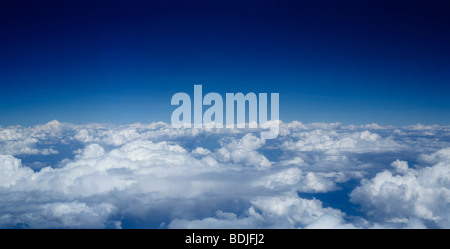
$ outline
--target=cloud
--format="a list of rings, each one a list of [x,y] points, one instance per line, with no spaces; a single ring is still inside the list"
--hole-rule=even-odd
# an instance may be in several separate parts
[[[256,208],[260,209],[267,218],[267,219],[273,223],[275,227],[281,227],[296,228],[303,227],[310,224],[320,218],[322,215],[327,214],[339,216],[343,215],[339,210],[323,207],[320,201],[315,199],[309,200],[290,195],[286,196],[268,197],[260,197],[253,200],[251,202]]]
[[[15,210],[12,208],[8,210],[9,213],[0,216],[0,221],[2,227],[13,228],[102,228],[106,227],[115,228],[120,228],[121,225],[120,221],[110,222],[109,223],[110,215],[117,211],[115,207],[107,203],[101,203],[88,206],[86,203],[75,201],[71,202],[55,202],[42,204],[30,203],[27,207],[27,212],[22,212],[26,210]]]
[[[57,121],[52,121],[44,125],[39,125],[32,127],[11,126],[6,128],[0,127],[0,154],[9,155],[47,155],[58,154],[59,152],[50,146],[46,148],[40,148],[48,144],[57,143],[61,143],[60,139],[65,132],[71,129],[73,129],[74,125],[68,124],[63,124]]]
[[[344,219],[342,217],[334,215],[324,214],[318,219],[307,226],[306,225],[306,229],[355,229],[358,227],[356,227],[352,224],[345,223]]]
[[[127,224],[138,223],[143,227],[200,228],[308,228],[449,227],[449,151],[448,127],[442,126],[391,127],[374,124],[357,126],[332,123],[303,124],[297,121],[280,124],[280,136],[273,140],[261,140],[258,129],[176,129],[165,123],[115,125],[95,124],[77,125],[53,121],[46,124],[29,127],[13,126],[0,129],[0,227],[59,228],[119,228]],[[355,203],[362,208],[356,211]],[[351,202],[344,200],[351,197]]]
[[[443,161],[450,162],[450,147],[448,148],[444,148],[435,152],[431,154],[425,154],[420,157],[420,159],[426,162],[431,163],[437,163]]]
[[[299,151],[324,151],[329,154],[333,154],[339,152],[355,152],[359,153],[397,150],[402,147],[390,137],[383,138],[379,135],[366,130],[361,132],[340,132],[334,131],[330,132],[326,130],[315,129],[316,130],[293,133],[292,136],[296,140],[292,141],[287,141],[283,144],[287,149]]]
[[[399,160],[398,159],[392,163],[391,164],[392,167],[396,169],[394,170],[398,173],[403,174],[409,173],[407,172],[411,171],[408,166],[408,162]]]
[[[16,184],[19,180],[29,178],[33,175],[33,170],[30,169],[21,165],[21,161],[17,159],[10,155],[0,155],[0,166],[1,164],[0,173],[0,187],[6,188]]]
[[[212,228],[301,228],[308,225],[315,226],[314,224],[325,217],[334,217],[340,221],[343,214],[338,210],[322,207],[322,203],[317,200],[306,200],[292,194],[289,194],[276,197],[258,197],[251,200],[252,205],[244,214],[239,217],[233,213],[224,212],[219,210],[214,217],[209,217],[199,220],[184,220],[176,219],[169,224],[169,228],[187,229]]]
[[[367,214],[379,221],[386,222],[403,223],[407,223],[412,219],[417,223],[418,219],[432,222],[438,226],[447,229],[450,225],[450,161],[446,158],[441,158],[442,160],[433,166],[416,169],[409,168],[406,162],[398,160],[392,163],[395,168],[396,175],[387,170],[377,174],[373,179],[363,181],[361,186],[357,187],[351,194],[351,200],[360,204]],[[434,160],[436,153],[432,153],[431,158]],[[437,154],[442,154],[442,151],[438,151]]]
[[[261,139],[251,134],[247,134],[238,141],[233,141],[225,145],[217,151],[216,156],[220,161],[225,162],[241,163],[241,164],[254,166],[257,167],[270,167],[272,163],[263,155],[256,151],[264,145],[265,141],[264,139]]]
[[[236,214],[227,212],[224,212],[220,210],[216,212],[215,217],[210,217],[204,218],[200,220],[191,220],[175,219],[169,224],[169,228],[174,229],[237,229],[235,228],[244,229],[248,229],[260,227],[258,223],[259,223],[264,219],[252,208],[246,211],[246,216],[238,218]]]

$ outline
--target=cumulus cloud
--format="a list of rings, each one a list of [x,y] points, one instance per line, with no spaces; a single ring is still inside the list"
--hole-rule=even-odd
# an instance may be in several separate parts
[[[20,160],[10,155],[0,155],[0,166],[1,164],[0,173],[0,187],[5,187],[3,188],[9,187],[16,184],[16,182],[22,179],[30,178],[34,172],[29,168],[23,167]]]
[[[391,166],[395,169],[396,172],[401,174],[405,174],[411,171],[408,166],[408,162],[399,160],[398,159],[392,163],[391,162]]]
[[[361,186],[357,187],[351,194],[352,201],[361,204],[363,208],[368,214],[378,221],[410,224],[410,219],[417,223],[421,219],[433,223],[442,228],[448,228],[450,224],[450,161],[446,160],[441,161],[430,167],[424,167],[416,170],[409,168],[406,162],[397,160],[391,164],[398,174],[394,175],[392,172],[387,170],[377,174],[373,179],[363,181]]]
[[[209,217],[199,220],[182,220],[176,219],[169,224],[169,228],[187,228],[191,229],[206,228],[296,228],[301,228],[308,225],[317,227],[316,222],[322,222],[321,219],[326,219],[323,217],[332,217],[338,220],[339,225],[344,226],[340,224],[343,214],[338,210],[323,207],[321,202],[317,200],[307,200],[291,194],[274,197],[258,197],[251,200],[252,206],[239,217],[233,213],[227,213],[219,210],[214,217]],[[338,223],[332,225],[338,228]]]
[[[100,203],[89,206],[85,203],[74,201],[72,202],[56,202],[41,204],[31,203],[27,204],[26,211],[19,207],[19,210],[9,209],[7,214],[0,215],[0,221],[3,227],[16,228],[103,228],[107,227],[114,228],[120,228],[121,224],[120,221],[110,222],[109,220],[111,214],[117,211],[115,207],[107,203]]]
[[[426,162],[431,163],[436,163],[442,161],[450,162],[450,147],[448,148],[444,148],[435,152],[431,154],[425,154],[420,157],[420,159]]]
[[[450,227],[449,200],[450,139],[448,135],[449,126],[417,126],[397,127],[376,125],[346,126],[339,123],[304,124],[300,122],[280,123],[280,134],[277,139],[269,140],[260,139],[260,130],[244,129],[176,129],[165,123],[135,124],[117,126],[101,124],[77,125],[52,121],[46,124],[29,127],[13,126],[0,129],[0,227],[46,228],[119,228],[133,220],[145,227],[182,228],[360,228],[393,227],[417,228],[428,227]]]
[[[220,161],[227,162],[240,163],[246,165],[252,165],[258,167],[270,167],[272,163],[263,155],[255,151],[265,144],[265,139],[261,139],[251,134],[246,134],[243,138],[237,141],[233,141],[225,145],[217,151],[217,154],[216,154]]]
[[[64,133],[73,129],[75,125],[67,124],[63,124],[55,120],[43,125],[39,125],[32,127],[11,126],[6,128],[0,127],[0,154],[9,155],[45,155],[58,154],[59,152],[47,144],[60,143]]]
[[[325,130],[315,129],[317,130],[307,131],[292,134],[293,139],[294,137],[296,141],[287,141],[283,144],[287,149],[299,151],[324,151],[330,154],[338,152],[357,152],[359,153],[384,151],[397,150],[402,147],[396,142],[395,142],[391,136],[384,138],[377,134],[366,130],[361,132],[356,132],[348,133],[350,132],[341,133],[334,131],[330,132]]]
[[[334,215],[324,214],[318,219],[313,222],[307,226],[306,225],[306,229],[355,229],[358,227],[356,227],[352,224],[350,224],[346,223],[342,217]]]

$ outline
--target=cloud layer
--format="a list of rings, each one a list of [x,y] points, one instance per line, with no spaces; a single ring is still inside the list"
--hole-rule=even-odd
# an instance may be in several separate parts
[[[165,123],[137,124],[118,126],[99,124],[77,125],[53,121],[46,124],[30,127],[19,126],[0,128],[0,228],[122,228],[135,227],[166,228],[404,228],[450,228],[450,127],[417,125],[404,127],[380,126],[376,124],[348,127],[338,123],[303,124],[299,122],[281,123],[279,138],[271,140],[260,139],[258,130],[206,129],[176,129]]]

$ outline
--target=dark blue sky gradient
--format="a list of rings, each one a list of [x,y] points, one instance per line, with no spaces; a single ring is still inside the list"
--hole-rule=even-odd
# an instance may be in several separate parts
[[[187,92],[193,96],[193,84],[202,84],[204,92],[217,92],[224,96],[226,92],[280,92],[280,116],[283,121],[299,120],[306,123],[315,122],[372,123],[401,125],[418,123],[429,124],[450,124],[450,9],[444,1],[146,1],[40,1],[4,0],[0,4],[0,125],[44,123],[54,119],[65,122],[82,123],[100,122],[120,123],[163,121],[169,122],[174,107],[170,105],[170,97],[177,92]]]

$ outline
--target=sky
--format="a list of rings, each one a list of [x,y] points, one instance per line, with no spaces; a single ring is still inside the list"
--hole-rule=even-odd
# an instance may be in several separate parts
[[[450,53],[449,6],[443,1],[115,1],[42,1],[2,0],[0,8],[0,228],[363,228],[450,228]],[[265,128],[176,128],[170,123],[172,112],[178,107],[170,105],[173,94],[184,92],[193,97],[194,85],[202,85],[204,94],[214,91],[224,97],[226,93],[279,93],[279,122],[277,137],[268,140],[260,134]]]
[[[305,123],[322,122],[341,122],[347,124],[361,124],[374,123],[390,125],[427,124],[448,124],[450,120],[449,94],[450,38],[448,7],[443,1],[287,1],[101,1],[17,1],[5,0],[0,5],[0,80],[2,88],[0,95],[0,125],[34,125],[56,120],[78,124],[89,123],[128,124],[138,122],[168,122],[175,107],[170,105],[171,96],[179,91],[193,95],[193,85],[203,84],[203,92],[217,92],[223,96],[228,92],[280,93],[280,118],[287,122],[298,120]]]

